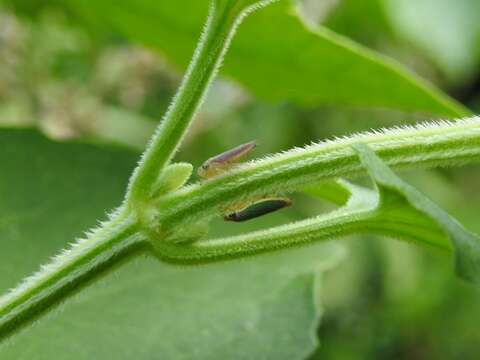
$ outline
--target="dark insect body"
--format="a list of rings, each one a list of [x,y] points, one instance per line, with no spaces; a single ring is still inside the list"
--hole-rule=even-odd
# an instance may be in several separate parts
[[[223,218],[227,221],[241,222],[245,221],[265,215],[291,205],[292,203],[291,199],[285,198],[277,198],[273,199],[264,199],[257,202],[249,206],[238,211],[226,214]]]

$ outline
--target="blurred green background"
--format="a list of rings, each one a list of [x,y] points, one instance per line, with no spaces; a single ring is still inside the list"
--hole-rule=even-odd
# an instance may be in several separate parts
[[[0,0],[0,127],[36,128],[56,141],[92,142],[125,147],[140,152],[174,93],[181,78],[182,70],[157,51],[132,41],[112,29],[94,26],[61,1]],[[349,250],[347,258],[327,275],[323,284],[323,318],[318,332],[321,344],[313,359],[480,359],[480,292],[456,279],[452,272],[450,259],[432,249],[425,249],[392,240],[364,238],[341,240]],[[393,58],[436,85],[476,113],[480,110],[480,1],[476,0],[310,0],[301,3],[301,9],[310,22],[319,23],[334,31]],[[253,156],[260,156],[323,139],[375,128],[411,124],[432,117],[427,114],[406,112],[394,109],[326,104],[301,105],[287,101],[264,101],[230,78],[221,78],[214,85],[191,130],[178,158],[199,165],[207,158],[239,143],[257,139],[260,145]],[[461,168],[405,172],[401,175],[420,188],[472,230],[480,232],[479,166],[470,165]],[[330,207],[299,195],[295,208],[235,229],[235,232],[280,223],[314,214]],[[212,229],[213,235],[233,231],[218,221]]]

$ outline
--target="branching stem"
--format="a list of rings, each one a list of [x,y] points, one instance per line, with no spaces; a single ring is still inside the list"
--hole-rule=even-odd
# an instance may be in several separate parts
[[[102,227],[95,231],[86,239],[79,241],[54,259],[50,264],[43,266],[39,272],[24,280],[19,286],[0,298],[0,342],[33,322],[45,313],[54,308],[67,298],[73,295],[93,281],[97,280],[120,264],[145,251],[146,245],[132,217],[123,213],[119,213],[108,222],[104,223]]]
[[[337,213],[273,229],[269,231],[213,241],[181,245],[165,240],[172,232],[213,216],[226,207],[240,200],[293,191],[311,183],[330,178],[355,175],[363,169],[351,146],[358,142],[367,143],[390,166],[418,166],[449,165],[480,159],[480,119],[476,118],[450,123],[443,123],[410,129],[367,134],[323,143],[287,152],[243,165],[224,175],[182,189],[153,200],[153,189],[159,175],[172,158],[181,142],[217,71],[226,52],[236,28],[244,16],[258,6],[269,4],[271,0],[215,0],[195,54],[176,96],[132,176],[122,210],[88,237],[57,257],[49,264],[0,299],[0,342],[22,329],[92,282],[123,262],[141,253],[154,249],[159,257],[171,262],[193,264],[240,257],[330,238],[362,230],[378,215],[367,209],[344,213]],[[378,229],[383,233],[389,229]]]
[[[290,192],[309,184],[332,178],[351,177],[364,170],[351,145],[357,143],[367,143],[390,167],[415,167],[450,166],[467,162],[480,160],[480,116],[456,121],[425,124],[410,128],[386,130],[356,135],[342,139],[329,141],[279,154],[245,164],[230,172],[199,184],[192,185],[160,199],[157,205],[160,209],[156,222],[162,225],[164,231],[213,216],[223,209],[240,200],[257,197],[261,195]]]
[[[243,1],[221,0],[212,1],[208,18],[193,57],[175,97],[146,149],[138,166],[132,176],[127,195],[127,203],[134,208],[138,205],[142,205],[150,196],[150,192],[159,174],[172,158],[180,144],[188,128],[205,97],[208,89],[216,74],[226,53],[237,27],[250,7],[241,7]]]
[[[219,68],[237,27],[243,18],[250,12],[276,0],[212,0],[209,16],[188,69],[172,103],[149,144],[131,178],[122,211],[96,231],[86,240],[79,242],[69,250],[56,257],[51,264],[42,267],[40,271],[0,298],[0,344],[5,339],[31,323],[85,286],[122,262],[144,251],[148,245],[144,236],[150,229],[143,229],[145,213],[150,210],[149,204],[155,183],[163,169],[170,161],[181,142],[190,124]]]

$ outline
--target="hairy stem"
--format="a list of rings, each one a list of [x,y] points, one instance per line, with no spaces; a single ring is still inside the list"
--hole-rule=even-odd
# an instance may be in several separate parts
[[[419,231],[424,235],[439,236],[439,232],[435,229],[427,228],[416,222],[387,221],[375,206],[351,210],[343,209],[324,215],[268,229],[235,236],[198,242],[191,244],[177,244],[165,242],[158,242],[154,243],[156,256],[166,262],[175,264],[190,265],[206,264],[233,259],[237,259],[293,247],[303,246],[315,243],[334,239],[354,234],[365,234],[390,236],[407,240],[415,239]],[[431,242],[430,246],[447,251],[451,251],[450,247],[441,243]]]
[[[174,155],[219,68],[237,27],[243,18],[258,7],[266,5],[276,0],[212,0],[209,16],[188,69],[173,101],[151,140],[131,178],[125,198],[125,205],[123,210],[86,240],[80,242],[56,258],[53,262],[25,281],[0,299],[0,342],[20,329],[28,325],[85,286],[122,262],[131,258],[146,250],[148,243],[144,235],[152,229],[144,227],[144,219],[149,217],[146,213],[151,211],[151,200],[153,188],[160,173]]]
[[[190,64],[175,97],[161,123],[143,155],[139,165],[134,172],[131,179],[127,196],[127,202],[133,205],[144,202],[149,198],[151,189],[163,167],[168,164],[182,140],[188,128],[220,66],[238,24],[241,19],[239,7],[235,1],[213,1],[211,6],[209,15],[202,34]]]
[[[0,342],[14,333],[25,327],[93,281],[98,279],[120,264],[144,251],[146,247],[144,239],[138,232],[138,227],[131,217],[120,212],[118,215],[92,234],[86,239],[78,242],[69,249],[58,256],[49,264],[45,266],[36,274],[28,278],[16,288],[0,298]]]
[[[225,239],[181,245],[166,241],[163,236],[201,220],[211,217],[235,202],[263,195],[281,194],[324,179],[355,175],[364,169],[351,146],[359,142],[368,144],[390,166],[420,166],[447,165],[480,159],[480,118],[474,118],[456,122],[428,125],[415,128],[380,132],[360,135],[298,149],[246,164],[228,173],[159,198],[156,203],[152,198],[152,189],[161,171],[168,164],[182,140],[216,73],[226,52],[236,28],[244,16],[258,6],[272,1],[236,0],[215,0],[211,8],[209,17],[191,63],[176,96],[132,176],[126,196],[126,204],[122,210],[85,240],[79,242],[0,299],[0,342],[29,324],[90,283],[125,261],[154,247],[156,254],[167,261],[188,264],[202,263],[251,255],[287,247],[296,246],[364,230],[384,232],[391,231],[391,226],[378,225],[378,213],[368,208],[336,213],[268,230]],[[410,235],[410,223],[398,230]]]
[[[126,209],[86,240],[81,242],[0,300],[0,341],[53,308],[62,301],[121,262],[147,249],[146,233],[150,234],[159,227],[167,232],[186,227],[200,219],[213,216],[223,207],[242,199],[269,193],[292,191],[307,184],[330,178],[354,175],[364,170],[359,159],[351,148],[353,144],[360,142],[368,144],[391,166],[415,166],[450,165],[480,159],[480,118],[472,118],[449,123],[431,124],[409,129],[393,130],[360,135],[310,146],[248,163],[229,173],[175,192],[159,199],[157,214],[150,230],[138,224],[135,216]],[[389,224],[370,208],[341,212],[260,232],[243,235],[237,237],[183,245],[169,243],[162,239],[157,231],[149,239],[158,257],[173,263],[196,264],[241,257],[332,238],[357,232],[390,234],[399,221]],[[392,233],[397,236],[412,237],[418,230],[418,224],[405,224]]]
[[[159,211],[155,221],[167,232],[183,225],[213,216],[223,209],[240,200],[266,195],[293,191],[308,184],[331,178],[346,177],[358,174],[364,170],[359,160],[351,146],[356,143],[366,143],[391,167],[418,167],[447,166],[480,160],[480,116],[457,121],[423,124],[413,128],[394,129],[356,135],[347,138],[329,141],[286,152],[242,165],[230,172],[199,184],[193,185],[159,199],[158,203]]]
[[[288,248],[301,246],[355,234],[383,235],[410,241],[415,240],[420,244],[451,252],[453,249],[444,231],[436,222],[417,209],[397,192],[394,196],[383,188],[376,191],[346,182],[342,180],[337,180],[326,184],[340,196],[335,198],[345,205],[335,211],[304,220],[246,234],[184,244],[165,241],[153,241],[155,254],[164,261],[176,264],[190,265],[211,263],[221,261],[240,258]],[[322,196],[321,191],[314,194]],[[344,202],[344,197],[349,200]]]
[[[315,242],[324,241],[362,231],[374,215],[370,210],[358,210],[346,212],[340,211],[317,217],[280,226],[266,230],[253,232],[246,234],[224,238],[198,242],[184,245],[165,242],[154,242],[155,250],[158,257],[164,261],[176,264],[189,265],[204,264],[255,255],[287,248],[302,246]]]

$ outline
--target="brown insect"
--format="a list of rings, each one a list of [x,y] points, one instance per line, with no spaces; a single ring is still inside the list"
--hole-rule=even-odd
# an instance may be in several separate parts
[[[256,147],[256,141],[252,141],[240,145],[232,149],[226,151],[220,154],[210,158],[203,163],[197,172],[200,177],[205,178],[210,178],[218,175],[228,170],[236,163],[245,156]]]
[[[238,203],[232,206],[224,216],[225,221],[242,222],[279,210],[292,204],[291,199],[285,198],[265,198],[249,204],[242,203]],[[206,160],[197,171],[199,176],[206,179],[216,176],[229,170],[236,163],[250,152],[256,147],[256,141],[250,141]]]

